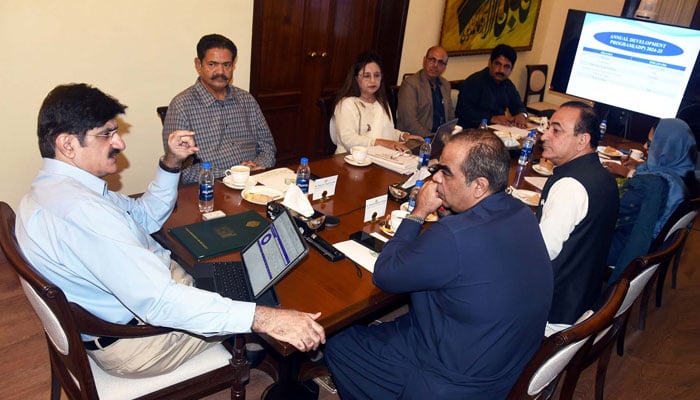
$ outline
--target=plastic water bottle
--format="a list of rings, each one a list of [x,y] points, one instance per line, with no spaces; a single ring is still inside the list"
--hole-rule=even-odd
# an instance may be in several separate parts
[[[300,164],[297,170],[296,184],[301,190],[305,194],[307,194],[309,190],[310,170],[308,163],[308,158],[302,157],[300,161]]]
[[[417,181],[409,196],[408,203],[408,207],[407,211],[410,213],[415,209],[418,192],[423,185],[423,180],[417,180]]]
[[[527,164],[530,160],[532,156],[533,149],[536,141],[536,130],[531,130],[523,143],[520,155],[518,160],[518,164],[523,166]]]
[[[482,119],[478,127],[479,130],[488,130],[488,119],[484,118],[485,119]]]
[[[432,151],[431,140],[430,138],[425,138],[424,142],[421,145],[419,151],[419,157],[417,169],[421,169],[423,167],[427,167],[429,163]]]
[[[603,139],[607,129],[607,120],[605,119],[603,119],[600,124],[599,127],[600,136],[599,137],[599,143],[602,142]]]
[[[199,177],[199,187],[198,204],[200,212],[204,213],[213,211],[214,207],[214,178],[211,169],[211,165],[208,161],[201,164],[201,169]]]

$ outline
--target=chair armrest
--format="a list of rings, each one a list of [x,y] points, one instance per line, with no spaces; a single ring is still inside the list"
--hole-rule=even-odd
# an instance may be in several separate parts
[[[117,324],[105,321],[93,315],[79,305],[74,303],[68,303],[75,318],[75,321],[81,333],[93,336],[104,337],[110,337],[129,338],[153,336],[170,332],[175,329],[164,327],[159,327],[148,325],[127,325]]]

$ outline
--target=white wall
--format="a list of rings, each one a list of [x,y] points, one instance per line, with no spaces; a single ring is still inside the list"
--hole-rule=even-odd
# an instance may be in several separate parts
[[[214,0],[204,3],[187,0],[124,0],[117,2],[90,0],[36,0],[30,1],[0,0],[0,47],[4,56],[0,66],[0,143],[0,171],[4,172],[0,185],[0,199],[15,207],[29,186],[41,163],[36,141],[36,118],[41,101],[55,85],[70,82],[88,82],[114,96],[129,107],[119,127],[128,146],[123,159],[124,171],[109,180],[111,189],[131,193],[142,192],[154,174],[158,157],[162,153],[161,124],[155,112],[156,106],[167,105],[175,94],[193,83],[196,77],[193,65],[196,41],[204,34],[216,32],[230,37],[239,47],[239,60],[234,76],[235,84],[245,89],[249,88],[253,0]],[[624,0],[593,2],[585,0],[543,1],[532,52],[521,52],[512,78],[520,89],[524,89],[524,65],[530,63],[554,63],[567,8],[577,8],[619,15]],[[413,72],[420,68],[422,57],[428,47],[438,42],[444,2],[435,0],[411,0],[400,73]],[[488,55],[451,57],[445,76],[449,79],[461,79],[486,65]],[[558,101],[549,93],[547,101]]]
[[[196,77],[193,61],[196,55],[195,46],[201,35],[216,32],[228,36],[237,44],[241,61],[234,74],[235,84],[249,88],[253,0],[212,0],[205,3],[186,0],[124,0],[117,2],[90,0],[36,0],[30,1],[0,0],[0,47],[4,56],[0,66],[0,120],[2,124],[0,166],[3,176],[0,186],[0,199],[15,207],[29,186],[41,163],[36,137],[36,120],[39,107],[46,94],[57,85],[70,82],[84,82],[92,84],[129,106],[120,126],[127,147],[123,161],[129,167],[109,181],[111,189],[119,189],[126,193],[142,192],[155,173],[158,157],[162,152],[161,125],[154,108],[160,105],[167,105],[174,95],[193,83]]]

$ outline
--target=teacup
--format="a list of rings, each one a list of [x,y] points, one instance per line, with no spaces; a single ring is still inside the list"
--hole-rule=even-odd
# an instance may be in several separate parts
[[[351,149],[352,158],[357,162],[362,164],[365,160],[367,156],[367,148],[363,146],[353,146]]]
[[[644,153],[640,150],[636,149],[632,149],[630,152],[630,157],[635,160],[640,161],[644,160],[643,159]]]
[[[246,184],[250,175],[250,167],[242,165],[237,165],[225,171],[228,180],[237,186],[242,186]]]
[[[391,215],[389,223],[390,225],[390,229],[395,232],[397,231],[403,219],[409,214],[408,211],[402,210],[398,209],[400,210],[395,210],[391,212]]]

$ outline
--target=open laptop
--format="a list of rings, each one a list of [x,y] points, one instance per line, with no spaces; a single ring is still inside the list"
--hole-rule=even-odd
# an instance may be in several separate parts
[[[236,300],[255,302],[262,305],[279,306],[279,302],[273,286],[293,268],[308,252],[308,247],[289,212],[285,209],[272,223],[241,251],[242,262],[226,262],[200,263],[196,264],[192,274],[197,288],[217,292],[223,296]]]
[[[434,134],[430,136],[432,148],[431,155],[431,159],[439,156],[444,146],[443,135],[451,135],[451,134],[457,124],[458,119],[454,119],[441,124]],[[412,139],[406,142],[405,144],[411,151],[414,155],[418,155],[420,150],[421,141]]]

